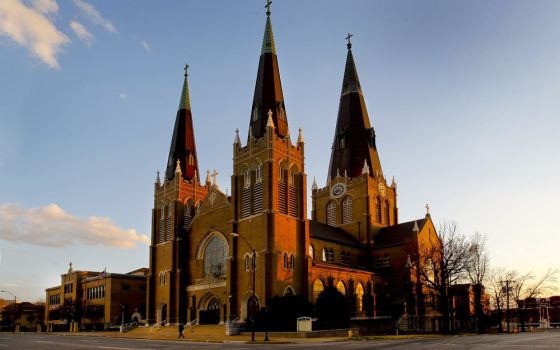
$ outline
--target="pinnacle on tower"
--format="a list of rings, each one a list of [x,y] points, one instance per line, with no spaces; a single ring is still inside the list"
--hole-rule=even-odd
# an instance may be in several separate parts
[[[351,33],[346,37],[348,50],[342,86],[337,120],[329,168],[329,177],[334,179],[338,170],[347,171],[348,176],[352,178],[362,175],[367,166],[368,173],[372,176],[377,173],[382,174],[380,162],[375,141],[375,131],[371,126],[352,52]]]
[[[250,128],[249,135],[258,139],[264,136],[268,120],[267,112],[270,110],[274,113],[272,117],[276,135],[283,138],[289,135],[288,125],[277,58],[270,16],[270,1],[268,1],[266,6],[267,10],[267,15],[262,46],[251,112]]]
[[[187,180],[193,180],[198,170],[198,163],[197,158],[192,115],[190,101],[188,83],[188,63],[185,67],[184,80],[179,106],[177,113],[168,159],[165,176],[166,179],[171,180],[174,178],[177,161],[180,161],[180,168],[182,176]]]
[[[298,138],[297,142],[300,143],[304,143],[304,140],[302,132],[302,128],[299,128]]]

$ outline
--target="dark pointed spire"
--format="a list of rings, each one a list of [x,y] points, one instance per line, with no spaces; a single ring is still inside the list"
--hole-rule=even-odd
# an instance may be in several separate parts
[[[278,65],[270,16],[270,1],[267,1],[267,17],[266,21],[262,47],[257,76],[251,113],[250,130],[250,134],[257,139],[263,137],[266,131],[266,127],[268,119],[268,111],[271,110],[273,122],[276,127],[275,131],[278,136],[283,137],[289,135],[287,119]]]
[[[352,52],[350,39],[353,35],[349,34],[346,38],[348,50],[343,80],[336,128],[329,169],[329,178],[336,177],[337,171],[346,172],[349,177],[361,176],[366,164],[369,170],[369,176],[382,175],[381,167],[375,141],[375,131],[371,126],[360,84]]]
[[[192,116],[191,111],[188,83],[188,75],[187,70],[189,66],[185,66],[184,82],[180,100],[179,108],[177,112],[175,124],[168,159],[165,177],[169,180],[173,180],[176,173],[176,167],[179,166],[181,176],[187,180],[193,180],[198,172],[198,166]]]

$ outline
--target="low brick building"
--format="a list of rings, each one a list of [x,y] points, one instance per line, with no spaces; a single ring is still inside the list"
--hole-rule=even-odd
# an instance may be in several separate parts
[[[104,329],[122,324],[124,314],[124,324],[132,321],[141,322],[145,319],[146,301],[146,277],[148,272],[148,268],[141,268],[125,274],[89,271],[83,271],[73,270],[71,263],[68,272],[61,275],[61,285],[46,289],[45,320],[49,329]]]

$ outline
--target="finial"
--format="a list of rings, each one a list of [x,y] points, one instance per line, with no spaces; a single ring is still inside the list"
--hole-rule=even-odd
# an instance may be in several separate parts
[[[268,128],[274,128],[275,126],[272,117],[273,113],[270,108],[268,112],[267,111],[268,117],[268,118],[266,126]]]
[[[69,264],[69,268],[68,272],[71,273],[73,270],[73,266],[71,261]]]
[[[394,176],[393,175],[392,180],[391,187],[396,188],[397,186]]]
[[[412,229],[413,232],[418,232],[419,230],[419,228],[416,220],[414,223],[413,231]]]
[[[349,33],[348,34],[346,38],[345,38],[347,41],[347,48],[350,49],[351,49],[352,45],[351,42],[351,38],[353,35]]]
[[[189,66],[190,65],[186,64],[184,69],[185,73],[185,74],[183,75],[188,76],[188,70]]]
[[[340,175],[339,168],[337,168],[337,172],[336,176],[337,178],[341,176]]]
[[[298,143],[304,143],[304,140],[302,132],[302,128],[300,126],[299,130],[298,139]]]
[[[236,128],[235,133],[236,133],[234,141],[234,144],[241,144],[240,138],[239,135],[239,130],[240,129]]]
[[[348,176],[347,175],[347,171],[345,168],[344,173],[344,177],[347,178]]]
[[[267,16],[270,16],[271,12],[270,11],[270,6],[272,2],[273,1],[267,0],[267,5],[266,3],[265,8],[267,8],[267,13],[266,11]]]
[[[180,166],[180,161],[181,160],[177,159],[176,164],[175,174],[182,174],[182,172]]]
[[[198,174],[196,169],[195,168],[194,175],[194,179],[196,182],[198,178]]]
[[[314,177],[312,186],[312,190],[317,190],[318,188],[315,177]]]
[[[207,185],[210,185],[211,183],[210,170],[207,170],[207,174],[206,181],[205,181]]]
[[[214,169],[212,176],[213,178],[213,186],[217,187],[217,183],[216,178],[218,174],[218,172]]]
[[[429,213],[430,208],[429,204],[426,204],[425,209],[426,207],[426,217],[430,216],[430,211]]]
[[[157,171],[156,176],[155,184],[159,185],[161,184],[160,175],[159,171]]]
[[[369,167],[367,163],[366,159],[364,159],[364,164],[362,170],[362,175],[367,174],[369,174],[370,170],[369,172]]]

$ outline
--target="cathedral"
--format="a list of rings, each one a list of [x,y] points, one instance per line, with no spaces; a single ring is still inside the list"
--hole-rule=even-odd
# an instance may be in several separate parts
[[[295,141],[290,135],[269,9],[268,8],[246,142],[242,142],[237,130],[233,144],[233,170],[230,195],[223,193],[216,184],[216,173],[200,176],[189,93],[187,65],[165,172],[157,176],[154,186],[146,319],[152,324],[177,324],[196,320],[200,324],[220,323],[230,320],[245,322],[274,297],[288,294],[301,295],[313,303],[324,288],[334,286],[347,298],[351,320],[360,321],[384,319],[437,331],[440,316],[436,310],[433,292],[422,286],[413,268],[422,247],[438,237],[429,213],[415,221],[399,223],[396,181],[388,183],[383,173],[377,147],[375,130],[370,122],[353,55],[349,36],[338,112],[326,185],[321,187],[313,181],[311,197],[311,219],[307,217],[308,209],[307,176],[305,170],[305,143],[301,129]]]

